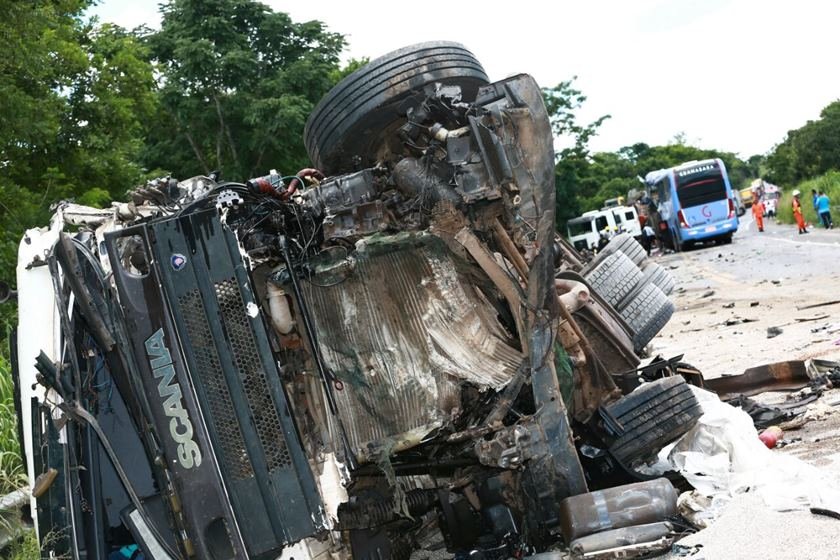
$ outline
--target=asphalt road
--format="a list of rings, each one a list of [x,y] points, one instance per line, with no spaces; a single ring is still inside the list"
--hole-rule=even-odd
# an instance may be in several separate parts
[[[840,303],[802,309],[806,306],[840,300],[840,231],[811,228],[812,233],[799,235],[795,227],[766,222],[765,232],[758,233],[750,215],[744,218],[732,244],[700,247],[681,253],[653,257],[676,277],[678,287],[672,297],[677,309],[670,323],[652,343],[653,351],[668,357],[684,353],[684,360],[700,368],[706,377],[737,374],[752,366],[793,359],[818,358],[840,360]],[[664,556],[669,560],[688,557],[693,560],[802,559],[827,560],[839,557],[834,536],[840,527],[840,521],[801,510],[782,512],[770,510],[757,495],[748,493],[735,496],[712,527],[679,541],[684,546],[701,545]],[[840,405],[840,389],[833,389],[820,398],[825,413],[802,428],[785,434],[786,446],[773,452],[793,455],[822,470],[840,488]],[[786,394],[767,393],[756,398],[764,402],[784,401]],[[768,339],[769,327],[781,328],[781,333]]]
[[[665,256],[662,260],[670,264],[692,263],[708,274],[703,278],[698,275],[694,282],[703,282],[714,287],[731,288],[744,287],[744,282],[840,274],[840,229],[828,230],[812,226],[807,234],[798,234],[796,227],[789,225],[779,225],[773,220],[765,220],[765,232],[759,233],[751,215],[747,213],[742,219],[731,245],[702,245],[681,253]],[[690,282],[685,287],[695,284]]]
[[[799,235],[795,227],[766,221],[764,233],[759,233],[750,215],[745,217],[731,244],[700,246],[680,253],[654,256],[656,260],[676,277],[678,287],[672,298],[677,309],[671,321],[653,342],[653,351],[669,356],[685,353],[685,360],[698,367],[709,377],[742,373],[747,368],[764,363],[814,357],[840,360],[840,333],[831,330],[840,323],[840,304],[802,309],[806,306],[840,300],[840,230],[811,229],[811,233]],[[780,328],[782,333],[771,339],[767,337],[767,328]]]

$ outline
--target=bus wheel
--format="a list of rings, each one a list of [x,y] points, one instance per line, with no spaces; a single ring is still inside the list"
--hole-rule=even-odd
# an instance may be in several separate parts
[[[680,252],[684,249],[684,245],[679,239],[673,230],[669,230],[670,245],[675,252]]]
[[[722,244],[731,244],[733,239],[733,237],[732,233],[729,233],[724,236],[721,239]]]

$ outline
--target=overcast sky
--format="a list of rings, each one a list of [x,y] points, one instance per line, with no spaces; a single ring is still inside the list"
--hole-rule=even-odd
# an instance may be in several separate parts
[[[530,73],[545,87],[578,75],[577,85],[589,98],[580,114],[584,121],[611,114],[591,144],[595,150],[612,151],[632,143],[665,144],[682,132],[689,143],[738,153],[743,157],[766,152],[783,139],[787,131],[817,117],[824,106],[840,97],[837,30],[840,3],[817,0],[595,0],[581,1],[523,0],[508,2],[433,0],[388,2],[321,0],[262,0],[276,10],[289,13],[295,21],[319,20],[349,40],[343,59],[378,56],[405,45],[428,40],[456,40],[478,55],[492,81],[520,72]],[[103,0],[93,12],[103,19],[131,28],[141,24],[159,27],[158,0]]]

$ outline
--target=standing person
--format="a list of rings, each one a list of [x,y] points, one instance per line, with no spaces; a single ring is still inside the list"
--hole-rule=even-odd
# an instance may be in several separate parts
[[[610,239],[607,232],[606,227],[600,234],[598,243],[596,249],[597,252],[599,252],[609,243]]]
[[[650,256],[653,243],[656,237],[655,231],[648,222],[642,229],[642,244],[648,256]]]
[[[819,217],[823,225],[827,230],[833,228],[833,224],[830,213],[830,201],[827,195],[822,191],[820,191],[817,201],[817,212]]]
[[[757,193],[754,193],[753,201],[752,206],[752,210],[757,227],[759,232],[764,232],[764,226],[763,219],[765,211],[765,207],[764,204],[759,197]]]
[[[800,200],[801,193],[798,189],[793,191],[793,198],[792,202],[793,214],[799,229],[799,234],[808,233],[804,219],[802,213],[801,203]]]

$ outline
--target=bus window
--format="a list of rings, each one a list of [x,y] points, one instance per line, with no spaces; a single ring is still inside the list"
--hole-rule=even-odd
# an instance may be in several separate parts
[[[634,215],[632,211],[627,211],[629,212],[625,212],[625,221],[633,220],[634,219]]]
[[[697,206],[720,200],[727,199],[726,186],[722,177],[719,172],[716,176],[696,179],[693,178],[684,183],[682,180],[678,181],[677,192],[680,200],[683,207],[690,207]]]

